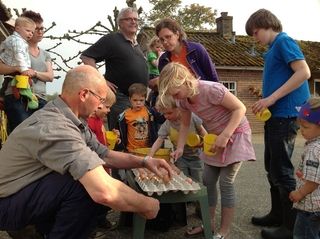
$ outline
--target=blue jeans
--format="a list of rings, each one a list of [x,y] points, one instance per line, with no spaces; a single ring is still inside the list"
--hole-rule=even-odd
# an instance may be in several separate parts
[[[320,212],[316,212],[314,213],[298,210],[297,213],[296,221],[294,227],[293,238],[296,239],[320,239]]]
[[[295,190],[296,182],[294,176],[294,167],[291,161],[292,154],[294,149],[295,140],[299,127],[296,121],[296,118],[272,118],[266,122],[265,127],[265,133],[264,137],[265,143],[265,153],[264,151],[265,169],[268,174],[268,179],[271,187],[279,187],[288,192]]]
[[[43,107],[47,102],[46,100],[40,98],[38,99],[39,103],[39,105],[38,109],[32,110],[28,109],[27,106],[28,101],[25,97],[20,97],[20,99],[16,99],[13,95],[6,95],[4,98],[4,110],[7,116],[8,122],[8,132],[10,133],[22,122],[30,116],[37,110]]]
[[[189,157],[185,157],[181,156],[175,163],[175,164],[185,175],[190,177],[198,182],[203,183],[203,172],[204,164],[197,156]]]
[[[23,121],[30,116],[33,112],[27,108],[27,100],[21,96],[20,99],[16,99],[13,95],[6,95],[4,98],[4,110],[7,116],[8,122],[8,132],[10,133]]]
[[[38,231],[49,239],[87,239],[97,223],[97,219],[103,210],[103,206],[94,202],[79,181],[75,181],[70,174],[63,175],[53,172],[30,184],[14,194],[4,198],[0,198],[0,230],[18,230],[28,225],[35,225]]]

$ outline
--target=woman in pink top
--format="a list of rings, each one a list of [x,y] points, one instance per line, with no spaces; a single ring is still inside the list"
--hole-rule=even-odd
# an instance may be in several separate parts
[[[205,127],[209,133],[217,135],[217,139],[210,150],[215,153],[212,157],[201,153],[200,158],[205,161],[204,178],[204,184],[207,185],[211,217],[211,225],[213,232],[215,228],[214,218],[218,195],[217,188],[218,179],[220,186],[222,214],[219,233],[215,234],[214,238],[225,238],[229,233],[234,214],[235,202],[234,180],[243,161],[255,160],[255,155],[251,140],[251,130],[247,119],[245,116],[246,109],[243,103],[226,88],[221,83],[198,80],[191,74],[187,68],[180,64],[176,63],[170,63],[160,72],[159,87],[159,92],[160,100],[170,95],[175,98],[181,110],[181,123],[178,143],[177,148],[172,155],[175,159],[179,158],[182,154],[190,122],[191,111],[201,118]],[[196,234],[202,233],[203,229],[200,227],[190,229],[186,233],[187,237]]]

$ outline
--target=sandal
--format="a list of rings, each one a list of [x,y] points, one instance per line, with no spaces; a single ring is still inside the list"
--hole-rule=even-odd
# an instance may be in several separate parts
[[[213,236],[213,239],[225,239],[225,237],[219,234],[217,234]]]
[[[198,238],[200,236],[204,236],[204,229],[202,224],[199,226],[195,226],[188,228],[184,235],[187,238]],[[213,231],[212,234],[214,234]]]

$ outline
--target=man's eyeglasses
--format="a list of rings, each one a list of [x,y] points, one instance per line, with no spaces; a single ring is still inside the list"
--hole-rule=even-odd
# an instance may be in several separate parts
[[[135,22],[139,22],[139,19],[137,18],[128,17],[126,18],[121,18],[120,20],[128,21]]]
[[[100,104],[106,104],[106,99],[102,97],[93,91],[89,89],[88,88],[88,92],[92,94],[94,96],[99,100]]]

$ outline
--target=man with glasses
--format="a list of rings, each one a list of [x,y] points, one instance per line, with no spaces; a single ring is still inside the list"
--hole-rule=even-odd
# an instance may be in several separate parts
[[[61,95],[47,104],[24,121],[12,132],[0,152],[0,230],[17,230],[31,224],[36,226],[37,230],[47,238],[87,239],[95,225],[99,214],[103,209],[102,205],[111,207],[116,210],[135,212],[148,219],[152,219],[157,215],[159,208],[159,201],[155,199],[136,192],[121,182],[109,176],[103,168],[104,165],[111,168],[118,167],[127,168],[146,167],[161,178],[165,176],[160,170],[171,177],[172,170],[165,160],[148,157],[144,158],[120,152],[110,150],[99,142],[89,129],[85,121],[96,109],[104,104],[107,94],[111,93],[103,76],[92,66],[81,65],[68,72],[62,87]]]
[[[138,27],[138,14],[136,9],[132,8],[124,8],[119,13],[117,20],[120,32],[114,32],[104,36],[82,53],[81,58],[84,64],[87,64],[96,67],[96,63],[103,61],[105,62],[105,76],[108,85],[116,94],[116,102],[112,107],[110,112],[108,115],[108,123],[109,129],[113,129],[117,124],[118,115],[130,106],[128,95],[128,89],[131,84],[136,83],[141,83],[147,86],[148,78],[148,69],[146,60],[136,40],[136,35]]]

